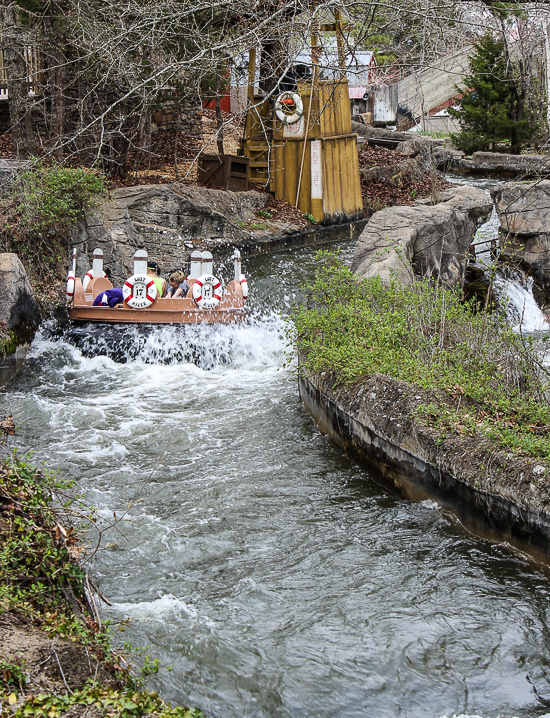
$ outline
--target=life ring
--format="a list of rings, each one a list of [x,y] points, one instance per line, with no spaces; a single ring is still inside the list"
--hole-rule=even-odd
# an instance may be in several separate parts
[[[147,308],[152,305],[157,297],[157,288],[153,279],[147,275],[135,274],[127,279],[123,287],[123,294],[124,302],[130,307],[136,309]]]
[[[298,122],[304,114],[303,102],[300,96],[296,93],[285,91],[277,99],[275,103],[275,109],[278,119],[284,124],[292,124]]]
[[[73,302],[75,287],[75,277],[74,273],[71,269],[68,273],[66,288],[67,301],[69,304]]]
[[[245,276],[246,275],[241,274],[239,279],[241,286],[242,291],[243,299],[246,299],[248,296],[248,287],[247,280]]]
[[[214,275],[201,275],[193,284],[193,288],[192,293],[194,301],[196,302],[200,309],[213,309],[217,307],[222,297],[221,290],[221,283]]]
[[[89,284],[94,277],[94,270],[90,269],[86,274],[83,279],[83,289],[85,293]],[[102,272],[103,279],[107,277],[106,272]]]

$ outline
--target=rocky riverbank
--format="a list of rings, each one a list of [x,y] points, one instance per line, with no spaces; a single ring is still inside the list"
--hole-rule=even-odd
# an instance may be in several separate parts
[[[550,489],[547,463],[535,457],[514,454],[504,449],[497,449],[489,439],[475,435],[463,435],[427,425],[418,413],[423,406],[450,404],[449,396],[442,392],[435,392],[377,373],[353,387],[341,386],[338,376],[325,372],[314,374],[301,373],[299,380],[300,398],[319,429],[347,452],[376,469],[390,485],[411,500],[436,499],[444,509],[452,511],[467,528],[478,534],[499,542],[507,541],[546,563],[550,562]]]
[[[40,311],[34,296],[23,266],[17,255],[10,253],[0,253],[0,284],[2,291],[0,298],[0,386],[4,385],[15,373],[24,361],[27,349],[41,320]]]
[[[293,339],[300,358],[299,388],[303,403],[322,431],[329,434],[336,442],[380,470],[385,479],[411,498],[433,496],[479,533],[518,544],[546,562],[550,561],[550,408],[545,392],[544,343],[526,342],[509,328],[503,315],[485,313],[462,301],[459,276],[451,289],[423,279],[405,283],[389,273],[385,280],[377,274],[360,280],[335,259],[319,269],[310,291],[308,306],[295,310]]]

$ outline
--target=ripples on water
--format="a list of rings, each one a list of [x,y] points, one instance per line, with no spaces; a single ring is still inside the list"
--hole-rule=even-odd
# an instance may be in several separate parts
[[[156,329],[147,334],[112,334],[118,348],[143,341],[138,357],[127,355],[124,364],[79,348],[45,329],[35,342],[31,358],[8,391],[0,392],[0,411],[12,411],[18,426],[17,444],[37,448],[37,454],[74,480],[107,517],[136,497],[121,535],[112,533],[110,546],[94,561],[93,572],[114,604],[106,613],[115,620],[132,617],[123,639],[150,646],[151,652],[174,669],[155,678],[155,685],[169,700],[195,704],[218,716],[317,718],[450,716],[457,714],[539,716],[550,710],[549,584],[545,573],[504,548],[470,537],[450,521],[431,500],[416,504],[398,498],[318,433],[300,405],[294,375],[284,368],[284,315],[297,294],[297,285],[313,273],[313,249],[246,262],[255,301],[251,323],[239,327]],[[175,349],[178,362],[166,363]],[[194,355],[186,353],[192,339]]]

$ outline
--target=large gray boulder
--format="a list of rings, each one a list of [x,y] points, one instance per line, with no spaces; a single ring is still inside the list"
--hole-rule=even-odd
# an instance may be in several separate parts
[[[39,324],[41,319],[39,307],[33,295],[32,289],[26,275],[25,269],[16,254],[10,253],[0,253],[0,286],[3,290],[0,294],[0,321],[9,329],[19,334],[27,333],[27,330],[34,330]]]
[[[104,267],[113,283],[120,285],[133,271],[133,255],[136,249],[144,249],[160,263],[163,274],[178,268],[189,259],[190,252],[195,248],[214,249],[250,238],[250,230],[246,231],[242,226],[260,210],[269,198],[269,194],[254,191],[234,192],[181,185],[143,185],[115,190],[100,215],[88,216],[80,225],[75,242],[78,254],[77,275],[83,276],[89,268],[93,251],[97,247],[104,251]]]
[[[499,219],[499,241],[502,253],[508,258],[520,261],[533,277],[538,293],[537,300],[544,305],[550,304],[550,179],[537,182],[529,183],[508,182],[493,188],[491,194],[495,202]]]
[[[490,218],[493,204],[489,195],[478,189],[463,184],[440,193],[437,204],[431,205],[429,200],[419,200],[412,206],[399,206],[386,208],[374,214],[358,240],[353,259],[352,270],[359,276],[365,278],[378,275],[387,283],[393,275],[404,283],[411,283],[415,276],[434,276],[448,285],[463,285],[468,257],[468,251],[477,228]]]

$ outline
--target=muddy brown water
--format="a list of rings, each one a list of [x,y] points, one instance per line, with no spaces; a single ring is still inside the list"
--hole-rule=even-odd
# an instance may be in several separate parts
[[[104,613],[116,622],[131,618],[123,634],[114,628],[115,639],[148,646],[151,653],[173,669],[155,675],[150,683],[171,701],[197,705],[214,716],[267,718],[436,717],[447,715],[541,716],[550,711],[550,582],[546,571],[507,548],[469,535],[432,501],[414,503],[398,497],[319,434],[299,402],[296,380],[285,356],[284,318],[316,265],[315,251],[307,248],[246,261],[254,312],[247,326],[191,329],[163,327],[144,332],[103,328],[89,337],[80,332],[64,338],[47,326],[35,340],[29,360],[10,386],[0,392],[0,412],[12,412],[18,426],[17,445],[36,450],[35,461],[45,460],[72,480],[107,518],[135,500],[127,518],[92,562],[92,573],[114,605]],[[352,249],[347,245],[342,254],[349,261]]]

